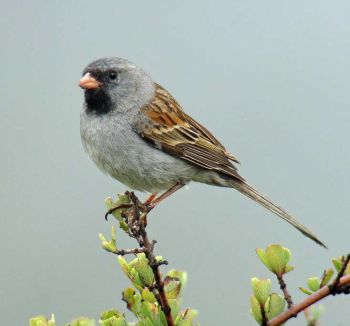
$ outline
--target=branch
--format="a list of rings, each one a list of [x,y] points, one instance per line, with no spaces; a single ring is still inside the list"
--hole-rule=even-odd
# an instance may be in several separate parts
[[[276,326],[281,324],[285,322],[291,318],[296,316],[300,312],[304,310],[308,307],[324,298],[332,293],[332,285],[330,286],[326,285],[316,292],[312,294],[299,303],[294,305],[289,309],[272,319],[266,324],[269,326]],[[340,292],[346,294],[350,284],[350,274],[339,278],[339,280],[337,283],[337,288]]]
[[[129,228],[129,235],[137,240],[140,248],[125,250],[119,250],[115,253],[125,254],[142,252],[144,253],[153,272],[155,283],[153,287],[154,292],[161,309],[164,313],[167,321],[168,326],[175,326],[171,313],[171,309],[164,289],[164,284],[159,267],[161,265],[166,265],[168,261],[157,261],[153,251],[156,241],[150,241],[146,231],[148,207],[142,204],[133,192],[126,192],[132,202],[132,205],[125,205],[126,209],[122,214]],[[107,211],[106,217],[115,209]]]
[[[154,243],[149,241],[146,231],[143,229],[141,232],[141,237],[144,244],[145,254],[149,262],[149,264],[152,269],[155,279],[155,287],[158,291],[159,295],[159,302],[162,309],[166,317],[169,326],[175,325],[171,315],[171,309],[166,296],[164,289],[164,283],[162,279],[160,271],[159,266],[163,264],[167,264],[167,261],[158,262],[153,252]]]

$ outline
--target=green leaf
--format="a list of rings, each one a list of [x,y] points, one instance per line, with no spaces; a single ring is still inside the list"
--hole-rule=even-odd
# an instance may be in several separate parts
[[[129,265],[123,256],[119,255],[118,256],[117,258],[120,265],[123,271],[128,278],[130,278],[130,269]]]
[[[300,290],[304,293],[308,295],[311,295],[313,292],[303,287],[298,287],[299,289]]]
[[[260,248],[258,248],[257,247],[256,252],[258,256],[258,257],[265,266],[272,272],[270,264],[269,266],[269,261],[268,261],[266,256],[265,253],[264,249]]]
[[[346,258],[345,256],[339,256],[341,257],[333,258],[332,260],[333,264],[335,267],[337,272],[339,273],[342,268],[343,263]],[[349,262],[346,267],[345,272],[344,270],[344,275],[346,275],[350,273],[350,262]]]
[[[251,283],[254,295],[261,305],[264,305],[270,294],[271,290],[271,280],[269,279],[265,279],[251,278]]]
[[[141,296],[142,294],[142,299],[148,302],[153,303],[157,302],[157,300],[155,296],[148,288],[144,288],[142,291]]]
[[[159,314],[161,325],[164,326],[162,325],[166,326],[168,325],[167,322],[164,312],[160,309],[159,310]],[[171,299],[169,302],[170,307],[172,307],[171,304]],[[171,313],[173,313],[172,310]],[[175,318],[174,316],[173,318]]]
[[[288,248],[284,247],[282,247],[284,255],[284,262],[286,266],[289,262],[291,258],[291,252]]]
[[[99,238],[101,242],[103,248],[106,249],[105,247],[108,247],[109,243],[108,241],[102,233],[99,233]]]
[[[146,301],[142,301],[140,305],[140,317],[143,318],[148,318],[153,321],[154,321],[160,318],[159,315],[159,309],[157,304],[151,303]]]
[[[339,273],[342,267],[342,258],[344,257],[336,257],[338,258],[334,258],[333,257],[332,262],[337,272]]]
[[[118,311],[114,309],[110,310],[108,310],[103,312],[100,317],[99,324],[101,326],[128,326],[127,322],[126,322],[123,314]]]
[[[122,300],[126,302],[127,303],[127,307],[128,309],[133,311],[135,304],[135,299],[134,294],[135,296],[135,290],[132,288],[126,288],[122,293]]]
[[[113,309],[109,310],[103,311],[100,317],[99,324],[101,326],[128,326],[127,322],[125,321],[124,314],[123,314],[117,310]]]
[[[290,251],[286,248],[281,247],[283,246],[277,245],[271,245],[267,247],[265,254],[266,258],[268,261],[271,268],[271,271],[278,275],[282,275],[286,272],[287,268],[286,269],[288,261],[289,263],[290,257]],[[290,268],[287,269],[290,270]]]
[[[187,308],[186,310],[180,313],[177,317],[175,321],[175,324],[178,326],[191,326],[192,324],[193,319],[198,316],[198,311],[195,310],[191,308]]]
[[[127,304],[127,308],[132,311],[135,315],[137,317],[141,316],[140,315],[141,302],[142,300],[141,295],[132,288],[126,288],[122,293],[122,300],[126,302]]]
[[[293,270],[293,266],[287,265],[291,257],[291,253],[289,249],[276,244],[267,246],[265,251],[260,248],[256,249],[256,252],[259,258],[266,267],[271,271],[277,275],[281,276],[289,271]]]
[[[142,254],[137,254],[137,257],[129,264],[134,267],[137,272],[139,277],[141,281],[141,286],[149,287],[153,285],[154,281],[154,276],[152,268],[149,265],[148,259],[146,257],[144,253],[140,253]]]
[[[137,317],[140,316],[140,312],[141,306],[142,298],[140,293],[136,292],[134,296],[135,304],[134,302],[134,307],[133,311],[134,313]]]
[[[175,277],[166,276],[164,279],[164,288],[166,295],[168,299],[177,299],[179,296],[181,288],[181,283],[179,279]]]
[[[100,233],[99,236],[101,243],[102,246],[106,251],[111,252],[115,252],[117,249],[116,243],[115,239],[111,238],[113,239],[110,241],[107,240],[104,235]],[[112,234],[113,232],[113,226],[112,228]]]
[[[251,307],[250,311],[255,320],[260,324],[262,323],[262,313],[260,304],[256,297],[254,295],[250,297],[250,307]]]
[[[133,284],[138,290],[142,291],[143,287],[144,287],[144,283],[141,279],[140,275],[136,269],[139,259],[138,257],[133,260],[129,263],[127,262],[123,256],[119,255],[118,257],[118,261],[123,271],[127,277],[131,280]]]
[[[334,273],[334,270],[332,268],[328,268],[330,269],[325,270],[323,274],[321,282],[320,287],[321,288],[326,285],[328,284],[332,277]]]
[[[287,273],[293,270],[294,270],[294,266],[288,265],[287,265],[284,270],[284,273]]]
[[[103,320],[107,320],[112,317],[118,317],[116,318],[124,317],[124,314],[115,309],[110,309],[112,310],[106,310],[102,312],[100,316],[100,320],[105,321]]]
[[[308,277],[307,284],[310,290],[314,292],[320,289],[320,285],[321,283],[318,277],[310,277],[309,279]]]
[[[285,307],[285,303],[286,303],[283,297],[275,293],[272,293],[266,302],[264,307],[267,319],[269,320],[275,317],[281,313],[282,313]]]
[[[185,271],[173,270],[175,269],[171,270],[167,273],[167,276],[174,278],[176,278],[180,281],[181,285],[181,289],[182,289],[186,286],[188,277],[187,273]]]
[[[94,320],[83,317],[79,317],[71,321],[68,325],[71,326],[94,326],[96,325]]]
[[[56,325],[54,316],[52,313],[52,316],[50,320],[45,317],[46,316],[41,315],[34,317],[30,319],[29,324],[31,326],[54,326]]]
[[[139,275],[139,274],[136,269],[132,267],[130,270],[130,276],[129,274],[130,279],[135,287],[140,291],[142,291],[144,285]]]
[[[151,320],[147,317],[148,318],[144,318],[140,319],[140,321],[135,325],[138,326],[154,326],[152,320]]]
[[[176,299],[168,299],[168,302],[171,308],[171,314],[174,320],[176,319],[179,313],[180,307],[180,300]]]
[[[48,320],[48,326],[56,326],[56,324],[55,319],[53,313],[50,320]]]
[[[128,326],[128,324],[124,318],[111,317],[110,319],[104,321],[100,321],[99,325],[102,326]]]
[[[112,226],[111,231],[111,244],[115,250],[117,250],[116,237],[116,230],[114,226]]]

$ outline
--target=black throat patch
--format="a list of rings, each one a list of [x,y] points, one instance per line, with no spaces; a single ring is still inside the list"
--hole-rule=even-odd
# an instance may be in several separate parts
[[[88,113],[99,114],[105,114],[111,111],[112,109],[112,105],[111,100],[107,93],[101,88],[93,90],[86,90],[85,93],[85,99],[87,106],[87,111]]]

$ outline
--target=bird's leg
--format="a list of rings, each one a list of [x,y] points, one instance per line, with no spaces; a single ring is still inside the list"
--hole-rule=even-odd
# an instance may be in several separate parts
[[[143,204],[146,209],[147,213],[148,212],[150,211],[149,207],[152,202],[156,197],[158,193],[159,192],[154,192],[153,194],[152,192]],[[144,217],[144,225],[147,226],[147,214],[145,214]]]
[[[152,210],[154,208],[162,201],[174,193],[178,190],[182,188],[185,184],[185,183],[178,181],[175,185],[153,200],[147,205],[147,208],[148,212]]]
[[[159,192],[154,192],[153,194],[152,192],[143,204],[146,205],[150,205],[152,202],[156,197],[158,193]]]

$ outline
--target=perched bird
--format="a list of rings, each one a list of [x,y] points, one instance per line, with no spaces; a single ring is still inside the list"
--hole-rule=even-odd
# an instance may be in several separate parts
[[[163,199],[191,181],[201,182],[211,185],[234,188],[282,218],[320,245],[325,246],[314,234],[285,211],[252,187],[238,172],[234,164],[239,162],[208,130],[184,112],[180,105],[167,90],[153,81],[149,75],[136,65],[124,59],[111,57],[99,59],[89,64],[84,70],[78,86],[85,90],[85,97],[80,124],[82,141],[85,149],[99,168],[104,172],[131,188],[152,193],[146,203],[153,207]],[[166,191],[156,199],[155,197],[159,191]]]

